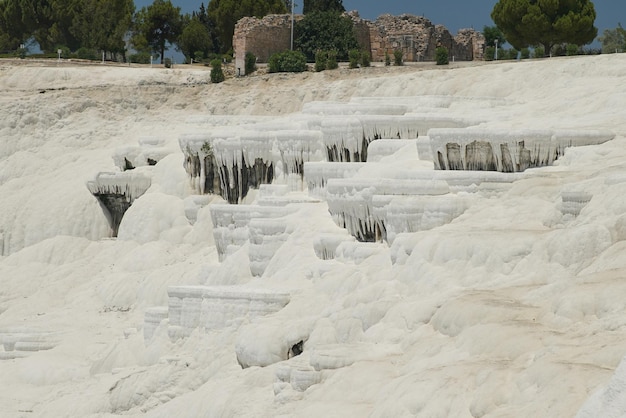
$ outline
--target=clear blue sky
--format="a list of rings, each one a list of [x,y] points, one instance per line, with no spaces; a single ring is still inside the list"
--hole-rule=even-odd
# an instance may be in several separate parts
[[[348,10],[357,10],[364,19],[374,20],[380,15],[387,13],[398,15],[405,13],[417,15],[423,15],[435,24],[442,24],[455,35],[459,29],[472,27],[480,31],[485,25],[490,26],[494,24],[489,14],[498,0],[343,0],[344,7]],[[603,30],[615,28],[620,22],[626,27],[626,0],[596,0],[594,3],[597,14],[596,26],[601,34]],[[172,0],[173,4],[181,8],[184,13],[190,13],[194,10],[198,10],[201,3],[208,4],[209,0]],[[152,0],[135,0],[136,9],[152,4]],[[295,0],[296,12],[301,11],[302,0]]]

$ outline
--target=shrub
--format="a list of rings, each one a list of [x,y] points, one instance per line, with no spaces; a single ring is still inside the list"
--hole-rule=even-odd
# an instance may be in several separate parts
[[[80,47],[76,52],[76,54],[77,58],[87,60],[98,60],[98,55],[96,50],[84,47]]]
[[[363,52],[361,55],[361,66],[364,67],[370,67],[371,65],[371,57],[369,53],[367,52]]]
[[[495,58],[495,47],[491,46],[489,46],[485,48],[484,56],[484,60],[487,61],[493,61]]]
[[[435,53],[436,57],[436,64],[439,65],[448,65],[449,63],[448,53],[448,49],[442,46],[441,46],[437,48],[436,49]]]
[[[349,51],[349,68],[353,69],[358,68],[360,59],[361,57],[360,51],[357,49],[353,49]]]
[[[143,64],[150,64],[150,54],[146,52],[139,52],[129,56],[130,62],[134,63]]]
[[[16,51],[15,55],[21,59],[24,59],[26,56],[28,52],[28,49],[26,48],[18,48]]]
[[[55,57],[58,57],[58,50],[61,50],[61,58],[70,58],[71,54],[71,52],[69,48],[65,46],[59,46],[54,49],[55,55]]]
[[[385,53],[385,66],[389,66],[391,65],[391,61],[390,57],[388,53]]]
[[[283,72],[303,72],[307,70],[306,57],[302,52],[296,51],[285,51],[285,52],[273,54],[269,59],[268,66],[268,70],[270,73]]]
[[[337,69],[339,66],[337,60],[337,51],[335,50],[331,50],[327,52],[327,57],[326,68],[329,70]]]
[[[204,51],[199,50],[194,52],[193,60],[196,62],[202,62],[202,61],[204,58]]]
[[[602,50],[598,48],[585,48],[582,50],[582,54],[587,55],[598,55],[602,54]]]
[[[316,72],[320,72],[326,69],[327,63],[327,53],[326,51],[318,50],[315,54],[315,70]]]
[[[528,48],[523,48],[521,51],[521,57],[522,59],[526,59],[530,58],[530,49]]]
[[[518,53],[518,51],[514,48],[512,48],[505,51],[503,51],[503,59],[513,60],[517,59]]]
[[[211,68],[210,77],[211,83],[220,83],[224,81],[225,77],[224,73],[222,69],[222,61],[219,59],[215,59],[211,61]]]
[[[402,50],[398,49],[397,49],[393,51],[394,59],[394,65],[397,66],[402,66],[403,64],[402,57],[403,59],[403,54]]]
[[[572,44],[567,44],[566,49],[566,55],[569,56],[579,55],[579,49],[578,45]]]
[[[252,73],[257,70],[257,68],[256,64],[257,58],[254,54],[250,52],[246,52],[245,57],[245,75],[248,75]]]
[[[165,58],[164,60],[164,64],[165,68],[171,68],[172,66],[172,60],[169,58]]]
[[[542,47],[536,47],[534,48],[533,57],[536,58],[544,58],[545,56],[545,49]]]

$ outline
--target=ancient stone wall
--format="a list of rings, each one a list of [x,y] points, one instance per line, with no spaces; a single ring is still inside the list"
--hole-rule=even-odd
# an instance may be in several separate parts
[[[235,66],[243,76],[245,69],[245,53],[250,52],[257,56],[257,61],[266,63],[272,54],[289,50],[291,46],[291,14],[285,14],[283,15],[267,15],[261,19],[254,17],[245,17],[239,20],[236,25],[233,40],[233,48],[235,52]],[[303,16],[297,16],[300,20]]]
[[[473,29],[460,29],[455,37],[456,43],[462,47],[459,51],[458,60],[481,60],[483,59],[485,44],[485,39],[483,34]]]
[[[424,17],[404,14],[400,16],[383,15],[373,22],[361,19],[356,11],[346,13],[355,23],[355,34],[362,50],[370,51],[372,62],[382,62],[387,54],[392,58],[395,49],[403,50],[403,60],[408,62],[431,61],[435,60],[435,51],[438,46],[444,46],[449,49],[450,60],[468,60],[483,59],[484,39],[482,34],[472,29],[463,29],[454,37],[443,25],[435,25]],[[243,75],[245,66],[245,53],[250,52],[256,56],[259,62],[267,62],[272,54],[290,49],[291,37],[291,15],[268,15],[263,18],[245,17],[237,23],[233,40],[236,67]],[[297,15],[296,20],[302,19],[303,15]]]
[[[451,59],[460,60],[482,59],[482,48],[484,44],[484,39],[480,33],[470,29],[462,29],[455,38],[443,25],[433,25],[431,21],[423,17],[410,15],[394,16],[387,14],[381,16],[375,21],[369,23],[372,54],[372,61],[383,61],[386,54],[393,58],[393,52],[398,49],[403,50],[403,59],[410,62],[423,61],[433,61],[435,57],[435,51],[438,46],[445,46],[449,51]]]
[[[364,51],[371,51],[370,28],[367,20],[361,19],[357,11],[352,11],[345,14],[352,19],[354,26],[354,30],[355,36],[360,47]]]

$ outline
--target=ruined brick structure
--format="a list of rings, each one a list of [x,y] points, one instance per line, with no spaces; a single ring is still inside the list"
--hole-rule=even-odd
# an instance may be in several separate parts
[[[362,50],[369,51],[373,61],[384,61],[386,53],[393,57],[393,51],[400,48],[403,52],[403,59],[408,62],[431,61],[435,60],[435,49],[439,46],[445,46],[449,51],[450,58],[463,61],[483,59],[484,35],[472,29],[461,29],[455,37],[443,25],[435,25],[429,20],[423,17],[411,15],[392,16],[386,13],[373,22],[361,19],[356,11],[346,13],[355,23],[355,34]],[[235,65],[243,75],[246,52],[252,52],[260,62],[266,62],[273,53],[289,50],[291,41],[291,15],[268,15],[261,19],[246,16],[237,23],[233,40],[235,55]],[[296,21],[304,17],[297,15]]]
[[[235,52],[235,68],[239,70],[242,76],[245,70],[245,56],[246,52],[251,52],[256,56],[258,62],[268,62],[269,57],[274,53],[289,50],[291,45],[291,15],[286,14],[284,15],[267,15],[261,19],[254,17],[245,17],[239,20],[236,25],[233,40],[233,48]],[[299,15],[294,18],[298,20],[304,17]]]
[[[443,25],[435,25],[429,20],[423,17],[411,15],[394,16],[387,14],[381,16],[375,21],[369,24],[370,30],[372,61],[384,61],[386,53],[392,57],[394,50],[401,49],[405,61],[415,62],[420,61],[433,61],[435,57],[435,51],[438,46],[443,46],[447,48],[450,56],[457,60],[470,61],[468,60],[482,59],[482,52],[484,45],[484,37],[479,33],[471,29],[462,29],[455,38]]]

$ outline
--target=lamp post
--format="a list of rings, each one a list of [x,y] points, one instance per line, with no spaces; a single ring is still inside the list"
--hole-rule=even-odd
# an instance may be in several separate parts
[[[494,40],[495,44],[495,60],[498,60],[498,39],[496,39]]]

